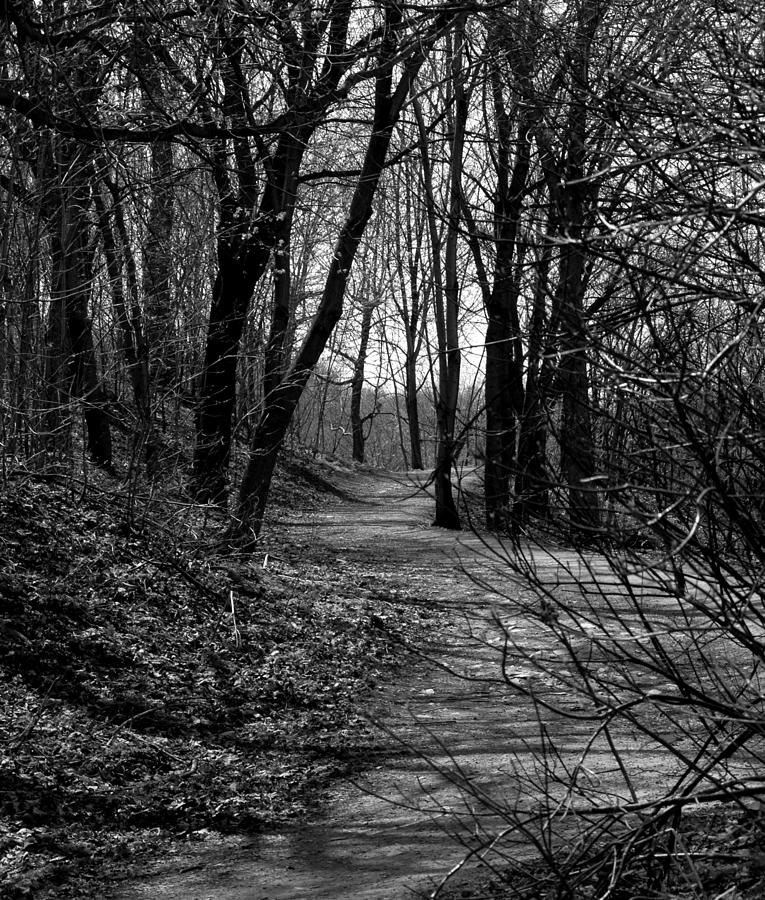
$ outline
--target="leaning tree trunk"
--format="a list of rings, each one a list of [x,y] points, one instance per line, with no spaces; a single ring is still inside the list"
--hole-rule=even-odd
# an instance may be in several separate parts
[[[249,548],[260,533],[278,453],[306,384],[341,316],[348,277],[362,237],[372,212],[373,202],[384,166],[394,126],[430,43],[422,40],[418,54],[410,60],[396,88],[392,91],[392,74],[396,50],[396,26],[402,17],[400,11],[392,6],[386,6],[386,17],[389,28],[381,50],[380,66],[375,81],[375,103],[373,125],[364,159],[345,222],[338,237],[319,307],[301,348],[284,378],[265,400],[264,409],[253,437],[248,464],[241,484],[235,520],[230,535],[238,543]]]
[[[289,238],[297,192],[297,176],[305,148],[316,124],[309,122],[283,134],[273,157],[268,164],[268,177],[257,212],[252,213],[253,222],[242,211],[254,208],[253,188],[246,194],[232,189],[225,159],[216,160],[216,180],[221,202],[221,218],[217,243],[218,270],[214,284],[200,390],[191,491],[197,501],[225,503],[228,492],[228,468],[230,456],[236,395],[236,378],[238,355],[250,302],[256,285],[266,271],[273,249],[279,247],[275,257],[278,264],[269,338],[265,353],[264,395],[267,399],[282,375],[289,324]],[[250,181],[255,182],[254,165],[249,158]]]
[[[224,503],[227,497],[227,476],[231,446],[236,389],[236,373],[239,348],[249,305],[255,286],[267,267],[272,241],[268,239],[256,241],[236,235],[222,234],[218,241],[218,271],[214,282],[196,427],[197,432],[192,479],[192,492],[199,502]]]
[[[331,9],[320,30],[326,41],[324,63],[320,63],[318,32],[308,26],[302,43],[290,22],[280,30],[288,77],[283,85],[293,121],[281,131],[276,148],[270,152],[265,141],[254,142],[241,133],[218,144],[213,172],[221,205],[221,217],[217,245],[219,269],[214,286],[200,391],[191,490],[197,500],[221,503],[227,499],[227,481],[236,394],[237,360],[248,307],[256,284],[265,271],[273,249],[279,266],[270,335],[267,347],[264,380],[265,413],[285,364],[289,329],[289,247],[290,227],[298,191],[298,174],[308,143],[335,98],[335,90],[353,55],[345,49],[352,3],[330,4]],[[253,103],[248,91],[246,39],[238,11],[225,28],[221,20],[215,36],[221,42],[226,62],[221,71],[223,92],[222,108],[228,118],[243,128],[251,126]],[[265,172],[265,186],[257,169],[260,164]],[[230,178],[232,153],[236,178]],[[317,64],[322,76],[314,79]]]

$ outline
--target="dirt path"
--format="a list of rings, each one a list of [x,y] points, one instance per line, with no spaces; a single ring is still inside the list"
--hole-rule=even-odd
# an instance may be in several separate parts
[[[406,479],[360,477],[342,486],[362,500],[330,506],[307,521],[294,521],[294,528],[311,528],[311,542],[332,557],[355,561],[374,560],[375,570],[396,573],[416,594],[453,611],[453,626],[438,638],[440,661],[456,675],[431,666],[416,680],[389,686],[376,712],[395,736],[424,755],[396,752],[365,774],[362,783],[339,785],[321,820],[214,852],[202,847],[196,856],[166,861],[150,876],[118,894],[115,900],[159,898],[190,900],[403,900],[416,891],[428,893],[466,853],[458,841],[470,841],[471,834],[502,825],[501,820],[474,797],[484,791],[492,803],[517,800],[519,780],[512,774],[520,766],[530,766],[539,737],[535,709],[499,682],[500,635],[492,616],[499,617],[528,654],[554,654],[554,649],[517,615],[513,602],[523,590],[475,535],[450,533],[428,527],[433,504]],[[574,760],[590,732],[560,722],[561,753]],[[541,561],[551,581],[559,581],[562,559]],[[662,761],[645,759],[655,785]],[[510,674],[521,679],[530,675],[520,658]],[[588,757],[588,768],[597,770],[599,757],[596,747]],[[600,775],[607,791],[608,765],[604,755]],[[468,795],[454,780],[473,784]],[[637,755],[641,747],[625,745],[624,749]],[[493,588],[479,587],[474,578]]]

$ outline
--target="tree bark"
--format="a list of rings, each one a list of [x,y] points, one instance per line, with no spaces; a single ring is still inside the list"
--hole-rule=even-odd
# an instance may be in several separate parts
[[[533,119],[530,113],[521,114],[517,126],[517,138],[513,141],[512,124],[508,115],[499,71],[496,66],[491,73],[492,98],[497,131],[497,151],[495,155],[497,182],[494,200],[494,231],[495,257],[493,286],[485,297],[487,318],[485,392],[486,432],[484,483],[487,528],[501,532],[508,529],[511,517],[511,476],[516,453],[516,417],[521,415],[524,401],[521,372],[520,331],[518,315],[518,284],[514,270],[514,259],[523,257],[517,242],[520,221],[531,159],[529,133]],[[525,54],[517,62],[519,86],[525,90],[528,76]],[[498,52],[503,45],[501,36],[493,33],[488,44]],[[510,153],[514,144],[516,156],[511,172]]]
[[[548,510],[550,477],[547,467],[547,397],[550,379],[542,363],[545,352],[545,311],[549,288],[549,270],[552,260],[554,227],[552,215],[546,231],[550,240],[543,248],[536,274],[533,305],[529,333],[527,357],[528,361],[523,410],[520,421],[520,430],[518,451],[513,522],[514,527],[526,527],[532,520],[545,518]]]
[[[417,380],[416,357],[409,355],[406,360],[405,377],[405,407],[407,412],[408,430],[410,440],[411,466],[412,470],[420,470],[424,469],[422,452],[421,431],[419,416],[419,406],[417,394]]]
[[[561,220],[567,239],[562,249],[560,266],[561,356],[558,372],[558,388],[562,395],[561,450],[561,468],[568,487],[569,501],[570,537],[575,541],[590,539],[600,526],[600,502],[596,483],[592,480],[596,473],[596,464],[589,393],[587,358],[588,339],[584,319],[584,296],[586,277],[584,238],[586,214],[592,188],[585,179],[589,74],[589,51],[600,20],[601,0],[584,0],[573,45],[570,75],[572,82],[566,145],[568,154],[560,200]]]
[[[123,261],[115,231],[109,221],[109,214],[96,177],[94,177],[93,197],[97,216],[100,223],[104,258],[111,289],[113,310],[118,329],[118,344],[125,361],[137,414],[139,439],[147,437],[151,424],[151,407],[149,389],[148,352],[144,333],[142,316],[137,296],[133,295],[126,299],[123,283]],[[117,216],[118,210],[114,207],[112,211]],[[117,233],[123,230],[118,227]]]
[[[587,335],[584,327],[582,289],[584,273],[583,252],[579,246],[566,247],[563,269],[564,299],[561,320],[562,329],[561,360],[557,374],[558,388],[562,396],[562,414],[560,439],[561,453],[561,467],[569,491],[569,527],[572,540],[589,539],[598,530],[600,523],[600,505],[597,484],[592,481],[596,468],[587,365]]]
[[[352,459],[363,464],[365,455],[365,446],[364,425],[366,420],[362,413],[362,402],[367,351],[373,313],[376,305],[368,301],[363,304],[359,349],[355,362],[351,380],[351,407],[350,411],[352,438]]]
[[[90,242],[90,196],[89,177],[92,161],[85,150],[77,147],[68,139],[60,139],[57,155],[57,163],[60,174],[59,201],[52,220],[53,238],[53,284],[51,292],[51,314],[58,316],[63,312],[66,340],[67,371],[55,372],[57,391],[61,397],[61,379],[65,378],[66,390],[81,398],[86,430],[86,447],[95,464],[108,470],[112,469],[112,443],[107,411],[107,398],[99,378],[92,332],[92,325],[88,312],[93,271],[93,254]],[[64,334],[58,322],[54,340],[63,340]],[[55,357],[62,361],[64,354],[54,348]]]
[[[241,233],[229,234],[222,224],[217,247],[218,271],[214,282],[196,426],[197,433],[192,480],[192,492],[199,502],[222,503],[226,501],[236,387],[236,372],[239,348],[250,300],[256,284],[267,267],[273,240],[269,213],[261,216],[264,227],[259,231],[261,241],[253,241]]]

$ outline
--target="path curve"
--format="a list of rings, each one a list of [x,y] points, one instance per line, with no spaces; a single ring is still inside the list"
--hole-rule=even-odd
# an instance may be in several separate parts
[[[414,678],[388,686],[374,711],[397,738],[424,755],[393,753],[355,783],[338,784],[323,815],[314,822],[245,840],[237,847],[212,852],[202,846],[194,857],[185,856],[183,869],[171,858],[150,876],[113,896],[116,900],[398,900],[428,894],[463,856],[472,831],[502,826],[501,820],[453,783],[448,772],[457,772],[494,801],[514,802],[519,784],[512,771],[531,762],[539,727],[533,707],[501,683],[499,660],[501,642],[495,618],[502,620],[529,654],[554,653],[552,645],[518,614],[515,601],[524,590],[483,540],[470,532],[450,532],[430,527],[433,503],[419,487],[418,475],[357,475],[343,482],[343,489],[355,497],[290,523],[296,529],[310,528],[311,545],[335,557],[356,562],[373,559],[376,570],[392,574],[409,591],[451,612],[451,626],[438,636],[438,657],[455,675],[433,666]],[[574,756],[590,734],[565,721],[565,749]],[[561,565],[572,560],[550,558],[539,565],[549,567],[549,580],[559,579]],[[646,759],[655,779],[660,761]],[[524,678],[523,658],[518,660],[516,675]]]

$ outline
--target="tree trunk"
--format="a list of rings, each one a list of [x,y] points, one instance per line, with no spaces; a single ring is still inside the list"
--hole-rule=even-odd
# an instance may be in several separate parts
[[[404,331],[405,338],[404,385],[404,396],[412,469],[419,470],[424,469],[419,408],[417,393],[417,362],[422,348],[427,320],[428,303],[424,301],[420,272],[425,234],[425,225],[420,206],[415,204],[416,192],[416,171],[411,157],[404,160],[404,209],[397,191],[394,200],[396,221],[406,223],[407,232],[403,241],[400,227],[395,229],[395,247],[394,258],[400,286],[401,301],[394,300]],[[402,455],[406,456],[402,437]]]
[[[264,363],[264,397],[266,402],[283,375],[290,308],[289,236],[297,193],[297,177],[305,147],[314,127],[313,123],[282,135],[274,157],[268,164],[268,178],[254,223],[244,211],[254,200],[232,190],[227,173],[225,160],[216,161],[217,183],[222,206],[217,244],[218,272],[214,283],[196,427],[197,433],[191,487],[192,494],[201,502],[225,503],[227,498],[228,469],[233,429],[238,354],[250,302],[256,285],[265,272],[274,249],[276,267],[271,325]]]
[[[561,301],[561,359],[558,375],[558,385],[562,395],[561,466],[568,488],[571,539],[590,539],[600,526],[600,502],[596,483],[591,480],[596,472],[587,365],[587,335],[584,320],[583,304],[586,276],[584,239],[586,212],[592,189],[585,179],[585,169],[589,80],[589,50],[597,28],[601,11],[599,0],[585,0],[581,8],[571,61],[572,93],[567,131],[568,158],[561,194],[561,221],[566,231],[567,240],[562,250],[560,279]]]
[[[255,285],[265,270],[270,256],[271,240],[251,241],[224,232],[218,238],[218,271],[214,283],[196,427],[197,431],[192,480],[192,491],[199,502],[225,503],[227,496],[227,474],[231,448],[232,422],[236,393],[236,373],[239,348],[249,304]]]
[[[458,330],[460,285],[457,261],[458,232],[460,223],[462,158],[467,114],[467,102],[463,87],[462,57],[464,37],[464,20],[456,25],[448,51],[450,74],[448,83],[454,99],[450,130],[449,206],[447,220],[447,233],[442,258],[441,241],[438,232],[434,182],[426,127],[419,104],[413,103],[418,124],[428,224],[431,243],[436,328],[438,347],[438,387],[436,399],[437,442],[435,467],[433,475],[436,508],[433,526],[456,530],[462,527],[454,498],[451,474],[457,449],[455,438],[457,408],[459,393],[461,359]],[[447,97],[447,108],[452,109],[451,103]]]
[[[143,252],[143,290],[145,301],[146,337],[149,349],[151,383],[162,398],[176,384],[178,365],[178,344],[175,325],[175,312],[172,299],[171,282],[173,263],[171,249],[174,203],[172,146],[167,142],[154,142],[151,146],[152,191]]]
[[[549,270],[552,260],[553,246],[552,239],[555,233],[554,216],[552,212],[546,233],[550,239],[544,247],[537,268],[527,354],[528,361],[523,411],[521,416],[516,479],[516,500],[514,508],[514,525],[524,527],[535,519],[545,519],[548,509],[550,476],[547,470],[547,396],[550,380],[549,371],[551,365],[543,366],[543,357],[550,357],[554,349],[551,343],[545,353],[545,313],[547,298],[549,294]],[[554,323],[550,323],[549,334],[550,342],[554,339],[553,331]]]
[[[366,420],[362,415],[361,408],[364,384],[365,366],[373,312],[376,304],[369,302],[365,302],[363,307],[359,350],[355,362],[351,382],[351,406],[352,458],[359,463],[364,463],[365,449],[364,425]]]
[[[68,353],[66,380],[68,390],[81,399],[86,427],[86,446],[91,457],[96,464],[109,470],[112,466],[112,450],[111,435],[106,408],[106,396],[99,379],[92,332],[92,325],[88,312],[93,271],[93,255],[90,243],[90,191],[88,182],[92,161],[84,157],[84,151],[76,148],[70,141],[62,138],[59,160],[61,176],[59,192],[60,201],[53,219],[53,287],[51,293],[51,312],[59,316],[63,310]],[[58,324],[55,339],[61,340],[63,335]],[[58,385],[63,374],[60,370],[54,376]],[[61,359],[61,352],[54,349],[55,356]]]
[[[309,14],[301,41],[289,20],[279,27],[286,64],[286,80],[281,84],[285,91],[287,107],[294,115],[294,123],[282,130],[274,152],[267,152],[266,142],[254,142],[266,175],[259,208],[256,199],[260,184],[251,140],[240,135],[217,145],[214,174],[221,205],[218,245],[219,270],[214,285],[197,420],[197,432],[191,489],[197,500],[224,503],[227,495],[227,472],[231,446],[233,413],[235,406],[237,359],[247,311],[254,288],[267,266],[271,252],[275,250],[276,278],[270,336],[267,344],[264,374],[264,416],[268,417],[270,398],[276,394],[284,372],[290,323],[289,237],[298,190],[298,178],[302,159],[312,136],[335,97],[341,76],[356,59],[347,42],[352,3],[331,4],[327,16],[314,23]],[[223,89],[222,107],[226,117],[241,127],[250,126],[254,112],[246,81],[246,37],[241,26],[246,17],[236,12],[227,24],[219,17],[215,37],[222,42],[225,62],[220,72]],[[236,175],[236,187],[231,180],[232,156]]]
[[[494,204],[495,263],[492,290],[484,293],[487,316],[485,394],[486,430],[484,486],[487,528],[502,532],[508,529],[511,516],[511,475],[516,452],[516,417],[521,415],[524,401],[521,372],[520,329],[517,310],[519,282],[514,273],[514,257],[518,259],[518,277],[523,256],[517,242],[519,225],[530,165],[530,141],[528,135],[533,122],[530,114],[521,114],[514,142],[499,71],[495,69],[490,77],[497,132],[497,151],[495,155],[497,182]],[[499,49],[503,44],[502,36],[490,35],[489,45]],[[527,74],[523,63],[516,63],[521,84]],[[513,145],[517,154],[511,171],[510,155]]]
[[[538,106],[532,102],[534,93],[530,75],[533,49],[530,20],[522,25],[523,15],[519,14],[519,21],[513,34],[520,47],[509,50],[506,14],[498,9],[489,19],[487,50],[491,57],[507,61],[515,77],[511,90],[525,101],[517,103],[517,121],[513,121],[508,111],[501,66],[492,66],[489,81],[496,132],[495,147],[492,156],[496,177],[493,204],[494,271],[491,286],[486,263],[482,255],[479,234],[469,205],[463,205],[469,243],[475,264],[487,318],[485,338],[486,367],[485,374],[485,401],[486,431],[484,465],[484,484],[486,523],[489,530],[506,531],[511,523],[513,499],[512,473],[516,457],[517,420],[522,416],[524,396],[518,303],[525,250],[518,238],[531,161],[530,133],[539,116]]]
[[[65,420],[64,412],[67,408],[69,380],[67,366],[69,354],[69,341],[66,322],[64,298],[55,281],[51,287],[51,299],[45,324],[44,348],[44,385],[41,403],[42,411],[41,448],[44,460],[51,461],[68,451],[71,440],[71,423]],[[59,242],[54,234],[51,241],[52,267],[55,275],[58,270]]]
[[[129,310],[123,285],[123,267],[116,236],[108,220],[108,211],[98,188],[94,187],[93,194],[97,215],[100,221],[105,265],[110,282],[114,314],[118,329],[118,344],[124,357],[139,419],[144,428],[150,419],[149,380],[146,350],[141,311],[136,297],[131,297]]]
[[[567,245],[564,249],[562,272],[564,296],[561,313],[562,334],[561,349],[561,360],[558,371],[558,389],[562,396],[562,415],[560,441],[561,451],[561,467],[569,492],[570,533],[573,540],[589,539],[600,525],[600,505],[597,484],[591,481],[596,471],[586,352],[587,339],[583,318],[584,251],[576,245]]]
[[[419,407],[417,393],[417,381],[416,358],[408,354],[406,359],[405,376],[405,401],[408,423],[408,430],[410,441],[411,467],[414,471],[424,469],[422,451],[421,432],[419,417]]]
[[[19,441],[27,458],[32,452],[32,436],[37,430],[37,423],[33,421],[29,408],[29,390],[36,363],[35,348],[40,331],[38,292],[39,275],[37,270],[40,263],[37,246],[39,238],[35,230],[34,241],[35,252],[31,253],[27,265],[27,271],[23,273],[23,295],[22,305],[18,313],[18,327],[19,331],[17,376],[13,387],[12,402],[14,406],[14,418],[13,431],[15,439]],[[15,451],[9,446],[9,454]]]
[[[437,447],[437,454],[433,476],[435,493],[436,511],[432,526],[453,530],[461,530],[461,522],[454,498],[451,477],[451,472],[454,462],[453,447],[448,438],[439,440]],[[443,418],[439,418],[439,432],[448,435],[449,423],[444,424]]]
[[[516,482],[516,496],[513,520],[515,526],[524,527],[534,520],[541,520],[546,517],[548,509],[548,496],[550,484],[550,476],[547,470],[547,414],[545,398],[537,375],[529,373],[527,378],[519,441]]]
[[[153,446],[153,425],[151,413],[150,382],[148,367],[148,350],[143,329],[142,315],[137,296],[137,285],[132,277],[127,280],[131,288],[129,302],[126,298],[123,283],[123,254],[130,253],[123,221],[115,230],[109,220],[109,215],[97,179],[94,178],[93,197],[101,231],[104,258],[111,289],[113,311],[118,330],[117,343],[125,361],[136,409],[137,425],[134,441],[140,451],[141,446],[146,447],[147,470],[150,476],[156,474]],[[115,218],[119,218],[121,214],[115,198],[113,211]],[[117,234],[121,237],[123,246],[120,252]]]

